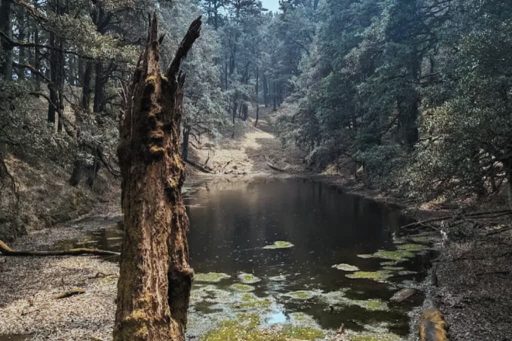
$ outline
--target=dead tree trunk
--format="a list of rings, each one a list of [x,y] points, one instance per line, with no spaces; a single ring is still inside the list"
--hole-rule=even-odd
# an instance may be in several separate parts
[[[157,19],[154,15],[150,22],[147,46],[139,60],[128,96],[129,100],[121,128],[121,141],[118,152],[122,175],[122,203],[125,235],[123,243],[118,286],[117,307],[114,337],[115,341],[150,340],[184,340],[187,314],[193,271],[190,267],[187,241],[188,221],[181,193],[181,189],[184,179],[184,166],[179,149],[184,77],[180,70],[181,62],[199,36],[201,24],[200,17],[192,23],[165,75],[161,73],[159,62],[159,47],[161,42],[158,38]]]

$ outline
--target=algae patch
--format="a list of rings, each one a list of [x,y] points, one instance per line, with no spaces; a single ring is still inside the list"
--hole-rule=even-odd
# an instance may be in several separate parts
[[[235,283],[230,286],[231,289],[235,291],[242,292],[250,292],[255,290],[255,287],[247,284],[239,283]]]
[[[421,252],[426,250],[430,248],[429,247],[425,245],[421,244],[407,243],[405,244],[401,244],[397,245],[397,247],[400,251],[401,250],[412,252]]]
[[[331,267],[335,269],[347,272],[353,272],[361,270],[356,266],[348,264],[342,263],[340,264],[336,264]]]
[[[321,292],[313,290],[299,290],[297,291],[293,291],[286,293],[281,296],[283,296],[291,298],[295,300],[309,300],[321,294]]]
[[[392,273],[388,271],[384,270],[381,270],[372,272],[368,271],[361,271],[355,272],[351,274],[346,275],[347,278],[354,279],[366,279],[371,280],[382,283],[386,283],[388,279],[392,277]]]
[[[198,282],[213,283],[218,283],[223,280],[226,279],[230,278],[231,276],[224,273],[210,272],[208,273],[198,273],[194,275],[194,281]]]
[[[263,249],[269,250],[280,249],[286,249],[294,247],[294,244],[291,243],[286,241],[275,241],[273,244],[269,245],[263,247]]]
[[[292,339],[297,340],[314,340],[323,339],[325,335],[321,330],[313,327],[304,326],[286,325],[279,326],[271,329],[259,329],[260,319],[258,315],[254,314],[239,314],[236,319],[224,321],[215,329],[207,333],[201,340],[204,341],[218,341],[239,340],[262,341],[272,340],[277,341],[287,341]]]
[[[238,279],[244,284],[253,284],[257,283],[261,281],[261,279],[251,274],[245,273],[241,273],[238,275]]]
[[[352,299],[345,296],[345,291],[334,291],[322,295],[321,299],[333,309],[335,309],[338,307],[353,306],[357,306],[366,310],[371,311],[389,311],[389,307],[386,302],[379,299],[372,299],[364,300]]]
[[[252,309],[257,308],[262,309],[269,308],[272,304],[272,303],[271,299],[267,298],[260,298],[253,294],[249,292],[245,292],[241,298],[240,308],[250,308]]]

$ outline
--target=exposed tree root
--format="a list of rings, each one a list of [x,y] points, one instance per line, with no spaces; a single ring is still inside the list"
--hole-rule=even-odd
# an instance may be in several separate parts
[[[118,252],[104,250],[84,248],[78,248],[66,250],[46,251],[39,251],[15,250],[11,248],[4,242],[0,240],[0,254],[4,256],[32,257],[53,256],[80,256],[87,255],[110,256],[118,256],[121,254]]]

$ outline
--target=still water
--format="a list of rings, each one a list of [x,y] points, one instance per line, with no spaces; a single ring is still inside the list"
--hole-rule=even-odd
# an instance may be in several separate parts
[[[307,324],[326,331],[335,331],[341,326],[354,331],[380,333],[388,332],[400,336],[408,335],[409,330],[407,313],[422,300],[421,295],[405,304],[390,303],[389,299],[397,291],[423,279],[428,265],[428,246],[418,242],[393,240],[393,231],[409,221],[397,210],[356,196],[345,194],[325,184],[301,179],[263,179],[250,182],[206,182],[195,186],[185,197],[191,224],[189,239],[192,265],[198,275],[193,288],[189,328],[189,338],[196,339],[225,319],[243,318],[243,313],[256,313],[263,327],[285,324]],[[270,248],[277,241],[287,248]],[[342,270],[332,267],[337,264],[344,264]]]
[[[196,274],[192,291],[187,334],[189,340],[244,340],[244,333],[252,333],[252,329],[261,330],[281,330],[286,327],[290,333],[283,339],[329,339],[342,327],[355,338],[364,336],[363,340],[401,340],[409,334],[409,312],[423,301],[421,291],[405,303],[394,303],[389,299],[400,289],[414,287],[425,278],[431,254],[428,237],[395,238],[392,233],[400,226],[409,222],[397,209],[355,196],[343,193],[337,189],[316,181],[292,178],[288,179],[261,179],[248,182],[219,180],[197,181],[184,189],[186,205],[191,224],[189,238],[191,262]],[[90,233],[83,245],[75,245],[78,241],[71,241],[73,246],[90,246],[119,251],[122,243],[122,231],[112,222],[109,228],[99,228]],[[98,222],[89,219],[87,225],[104,226],[105,222],[102,217]],[[274,340],[274,337],[252,336],[251,340]],[[61,249],[71,247],[66,244],[57,247]]]

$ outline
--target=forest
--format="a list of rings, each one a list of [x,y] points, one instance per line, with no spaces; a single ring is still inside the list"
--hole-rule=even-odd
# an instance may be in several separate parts
[[[512,1],[491,0],[0,0],[0,340],[120,340],[285,341],[508,340],[512,334],[512,125]]]

